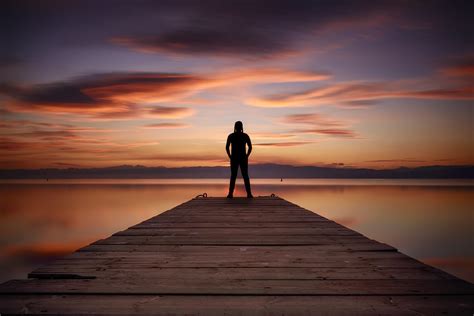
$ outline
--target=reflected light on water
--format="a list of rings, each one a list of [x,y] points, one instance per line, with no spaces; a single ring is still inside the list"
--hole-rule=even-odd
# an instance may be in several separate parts
[[[80,179],[76,180],[17,180],[3,181],[0,185],[0,260],[0,282],[15,278],[24,278],[32,269],[97,240],[129,227],[182,203],[205,191],[210,196],[225,196],[227,192],[227,179],[166,179],[162,180],[120,179]],[[252,182],[254,194],[259,195],[275,194],[362,233],[368,237],[391,245],[411,256],[468,280],[474,281],[474,236],[473,197],[474,186],[472,181],[444,180],[356,180],[294,179],[281,181],[277,179],[256,179]],[[245,190],[240,182],[236,188],[235,196],[245,196]]]

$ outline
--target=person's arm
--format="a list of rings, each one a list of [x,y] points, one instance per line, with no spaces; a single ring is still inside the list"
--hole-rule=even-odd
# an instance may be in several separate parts
[[[229,158],[230,160],[231,158],[230,147],[230,134],[227,139],[226,146],[226,151]]]
[[[249,157],[252,151],[252,144],[249,136],[247,136],[247,144],[248,148],[247,157]]]

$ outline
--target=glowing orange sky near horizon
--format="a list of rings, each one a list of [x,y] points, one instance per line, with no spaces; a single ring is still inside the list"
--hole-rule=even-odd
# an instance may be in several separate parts
[[[5,12],[13,17],[20,16],[8,37],[23,43],[6,48],[8,54],[0,56],[0,68],[3,73],[0,83],[0,169],[29,168],[105,167],[119,165],[165,166],[170,167],[228,165],[224,145],[235,121],[241,120],[254,145],[250,163],[278,163],[282,164],[382,168],[431,165],[474,165],[473,117],[473,48],[462,32],[468,24],[458,12],[455,19],[435,5],[421,7],[402,3],[371,5],[359,3],[337,6],[301,2],[280,2],[284,18],[275,10],[243,10],[236,3],[208,7],[204,2],[197,11],[182,5],[163,6],[145,2],[142,7],[132,5],[107,9],[110,25],[102,25],[102,3],[87,8],[78,3],[67,6],[54,2],[37,3],[19,0],[17,11]],[[461,30],[456,38],[448,34],[451,28]],[[137,11],[130,17],[127,7]]]

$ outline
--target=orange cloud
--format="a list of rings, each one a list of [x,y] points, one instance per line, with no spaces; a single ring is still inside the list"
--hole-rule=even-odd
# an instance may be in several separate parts
[[[319,114],[315,113],[305,113],[303,114],[293,114],[285,116],[282,120],[282,122],[286,123],[295,124],[307,124],[325,126],[341,126],[342,122],[337,121],[329,119]]]
[[[278,142],[260,143],[254,144],[254,146],[277,147],[290,147],[304,145],[313,143],[315,142],[307,141],[294,141],[292,142]]]
[[[190,125],[181,123],[157,123],[153,124],[149,124],[144,126],[142,126],[142,128],[149,129],[168,129],[181,128],[185,128],[190,127]]]
[[[182,153],[184,154],[177,153],[175,154],[171,153],[169,154],[142,155],[142,156],[139,155],[128,158],[128,160],[139,161],[150,161],[154,162],[159,161],[167,161],[190,162],[204,162],[222,163],[229,162],[224,152],[220,155],[200,153],[194,153],[190,154]]]
[[[195,76],[184,74],[150,73],[131,73],[133,74],[105,75],[98,76],[99,81],[90,86],[86,86],[80,91],[96,100],[105,100],[122,103],[155,103],[172,101],[179,97],[187,94],[185,87],[191,87],[205,80]]]
[[[347,129],[335,129],[337,128],[329,129],[321,129],[315,128],[317,129],[302,129],[297,131],[297,132],[307,134],[313,134],[326,135],[338,137],[344,137],[353,138],[357,136],[355,132],[351,130]]]
[[[199,75],[185,74],[154,73],[125,73],[95,74],[63,82],[37,85],[25,88],[6,84],[0,85],[0,93],[8,97],[3,110],[13,112],[39,112],[51,114],[70,114],[83,115],[98,119],[120,119],[154,117],[167,118],[179,118],[192,115],[194,111],[190,108],[181,106],[172,107],[168,104],[184,104],[189,97],[191,105],[196,103],[191,97],[200,92],[216,88],[229,86],[286,82],[302,82],[324,80],[330,77],[329,73],[319,72],[306,72],[275,68],[235,68],[222,71]],[[166,107],[159,104],[166,103]]]
[[[155,107],[151,107],[147,108],[147,112],[150,116],[158,118],[163,118],[174,119],[186,117],[192,115],[194,112],[194,110],[186,107],[175,107],[157,106],[153,106]]]
[[[234,83],[238,82],[257,83],[269,83],[292,82],[304,82],[326,80],[332,77],[329,72],[310,72],[296,71],[278,68],[257,68],[247,69],[243,69],[231,69],[214,75],[217,80],[221,80],[225,83],[229,84],[229,80]]]
[[[457,60],[451,64],[441,69],[441,74],[452,77],[470,77],[474,76],[474,54],[471,54]]]
[[[344,137],[353,138],[357,136],[355,132],[349,128],[348,129],[348,124],[341,121],[334,120],[317,113],[305,113],[301,114],[293,114],[283,117],[281,121],[288,124],[295,124],[299,125],[310,126],[311,128],[296,129],[291,131],[291,133],[298,134],[311,134],[326,135],[338,137]]]
[[[155,114],[152,106],[144,107],[143,105],[177,100],[191,93],[193,87],[206,80],[191,75],[158,73],[114,73],[112,74],[97,74],[59,83],[43,84],[25,88],[6,85],[1,86],[0,92],[10,98],[6,103],[6,110],[22,112],[68,113],[86,115],[95,118],[117,119],[135,117],[143,117],[149,114]],[[189,113],[181,108],[173,113]],[[170,113],[174,110],[169,110],[165,113]]]
[[[474,99],[474,88],[471,86],[441,89],[415,89],[408,87],[396,82],[392,83],[386,82],[348,82],[344,83],[337,83],[307,90],[303,92],[280,94],[271,96],[264,98],[251,98],[246,101],[247,104],[258,107],[294,107],[322,105],[342,106],[345,107],[353,105],[357,101],[356,105],[365,104],[369,104],[375,100],[399,98],[441,99],[454,100],[470,100]]]
[[[410,158],[407,158],[403,159],[387,159],[369,160],[364,162],[375,163],[402,163],[400,164],[407,163],[425,163],[428,161],[416,159]]]
[[[252,133],[252,138],[259,139],[281,139],[292,138],[296,136],[294,134],[282,133],[271,132],[273,133]]]
[[[12,139],[12,138],[3,137],[1,138],[0,139],[0,150],[7,152],[17,151],[27,149],[34,148],[41,149],[45,148],[40,144],[36,142],[26,141],[20,141]],[[7,153],[3,153],[4,156]]]
[[[449,67],[442,70],[443,74],[450,76],[474,76],[474,64],[470,64],[472,65],[461,65],[453,67]]]
[[[113,140],[110,135],[105,133],[111,130],[90,127],[86,126],[80,127],[69,124],[59,124],[53,123],[35,122],[27,120],[14,120],[12,121],[5,121],[1,124],[0,129],[3,137],[0,137],[0,149],[2,152],[0,163],[5,166],[11,165],[16,166],[24,164],[23,160],[28,160],[30,165],[34,165],[43,166],[45,162],[49,164],[55,161],[59,161],[73,165],[77,165],[77,162],[82,160],[97,161],[97,158],[108,156],[120,157],[128,155],[132,149],[142,150],[141,148],[147,146],[152,146],[160,143],[144,139],[131,142],[118,142]]]

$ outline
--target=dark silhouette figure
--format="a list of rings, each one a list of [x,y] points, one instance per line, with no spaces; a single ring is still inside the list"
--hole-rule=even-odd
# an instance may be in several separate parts
[[[243,125],[241,121],[237,121],[234,126],[234,133],[232,133],[228,136],[226,144],[226,152],[230,159],[231,169],[231,176],[230,181],[228,198],[232,198],[239,166],[240,166],[241,173],[245,183],[245,186],[248,198],[252,198],[250,183],[248,173],[248,158],[252,150],[252,146],[250,138],[247,134],[243,132]],[[248,147],[248,152],[246,152],[246,144]],[[231,151],[228,149],[232,145]]]

